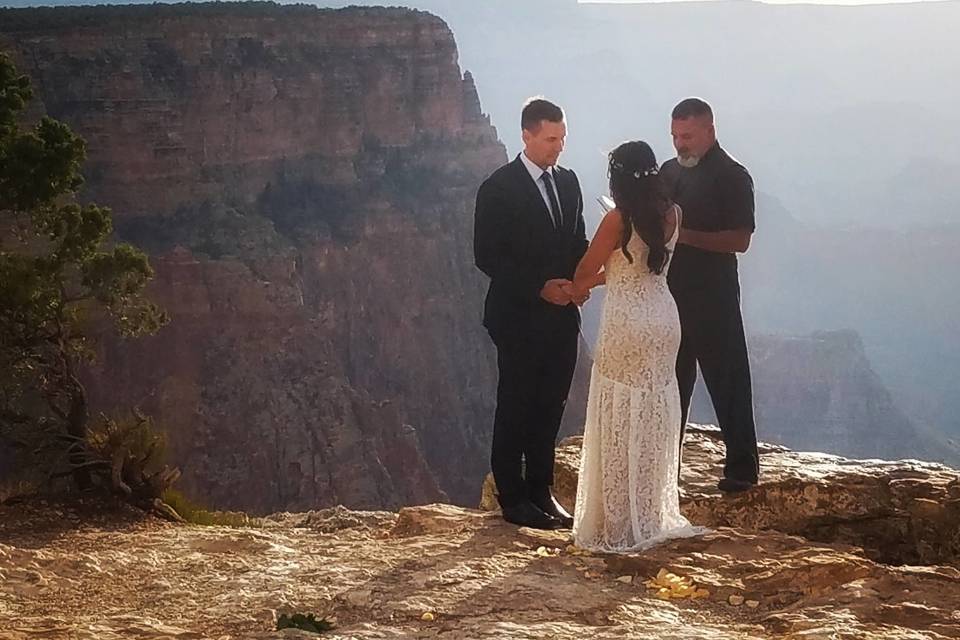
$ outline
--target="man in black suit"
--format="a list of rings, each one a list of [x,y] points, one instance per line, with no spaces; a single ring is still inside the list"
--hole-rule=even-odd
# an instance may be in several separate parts
[[[546,530],[572,526],[572,517],[553,498],[550,488],[553,482],[554,447],[577,358],[580,315],[578,307],[585,299],[574,299],[570,287],[573,274],[587,247],[581,190],[575,172],[556,165],[567,135],[563,110],[553,103],[539,98],[529,100],[523,108],[521,123],[524,150],[516,159],[494,172],[478,189],[475,217],[475,258],[478,268],[491,278],[485,306],[484,323],[497,349],[499,376],[491,464],[505,521]]]

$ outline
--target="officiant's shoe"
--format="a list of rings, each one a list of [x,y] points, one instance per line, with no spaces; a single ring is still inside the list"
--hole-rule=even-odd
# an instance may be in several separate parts
[[[725,493],[732,494],[741,493],[750,490],[756,486],[755,482],[748,481],[729,478],[724,478],[719,481],[717,486],[719,490]]]
[[[521,526],[545,530],[554,530],[562,527],[560,520],[546,513],[529,501],[525,501],[508,507],[502,507],[502,514],[505,521]]]
[[[552,495],[549,494],[545,499],[532,499],[531,502],[538,508],[545,513],[557,519],[562,524],[562,528],[570,529],[573,525],[573,518],[556,500]]]

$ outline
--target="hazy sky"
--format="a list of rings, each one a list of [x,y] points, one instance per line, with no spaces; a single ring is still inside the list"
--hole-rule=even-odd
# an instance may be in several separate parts
[[[823,5],[859,5],[882,4],[906,4],[912,2],[931,2],[940,0],[754,0],[769,4],[800,4]],[[685,1],[698,2],[721,1],[719,0],[577,0],[581,4],[635,4],[665,2],[681,2]]]
[[[912,2],[934,2],[946,0],[744,0],[772,4],[846,5],[895,4],[906,4]],[[72,4],[100,4],[147,3],[151,0],[0,0],[0,7],[25,7],[43,5]],[[717,2],[726,0],[576,0],[581,4],[634,4],[672,2]],[[385,5],[398,4],[408,4],[401,1],[385,0],[381,3]],[[316,3],[323,5],[329,3],[322,0]],[[157,0],[164,2],[173,2],[179,0]],[[281,2],[288,2],[291,0],[277,0]],[[301,0],[309,3],[311,0]]]

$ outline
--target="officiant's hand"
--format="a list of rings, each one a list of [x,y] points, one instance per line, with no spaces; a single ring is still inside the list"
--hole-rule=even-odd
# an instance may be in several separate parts
[[[551,279],[545,283],[540,293],[541,298],[552,304],[564,306],[571,302],[571,298],[567,289],[572,283],[568,280],[564,279]]]

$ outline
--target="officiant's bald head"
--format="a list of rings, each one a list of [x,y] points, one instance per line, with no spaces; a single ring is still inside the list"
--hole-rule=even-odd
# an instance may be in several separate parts
[[[681,166],[690,167],[696,166],[699,161],[716,142],[716,133],[713,110],[707,102],[699,98],[692,97],[683,100],[674,107],[671,116],[671,133],[674,145],[678,153],[677,158]]]

